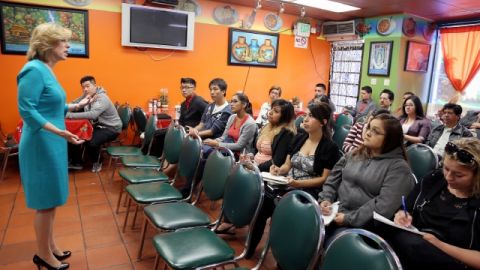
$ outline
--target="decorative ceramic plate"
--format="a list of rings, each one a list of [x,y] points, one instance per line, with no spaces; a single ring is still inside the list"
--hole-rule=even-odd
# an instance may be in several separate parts
[[[414,18],[410,17],[406,18],[404,18],[403,23],[402,32],[408,37],[412,37],[415,35],[416,29],[416,22]]]
[[[228,5],[226,6],[220,6],[214,9],[213,15],[214,19],[217,23],[225,25],[229,25],[233,24],[237,22],[239,17],[238,14],[237,10],[236,10],[232,7]]]
[[[71,5],[76,6],[85,6],[91,3],[93,1],[91,0],[65,0],[63,1]]]
[[[371,25],[370,24],[366,24],[363,22],[359,22],[358,24],[357,22],[356,29],[357,33],[361,35],[365,35],[369,33],[371,29]]]
[[[272,12],[269,12],[264,18],[264,24],[266,28],[272,31],[279,31],[283,24],[283,20],[276,14]]]
[[[387,35],[391,34],[395,29],[396,25],[395,21],[390,18],[383,18],[379,20],[377,24],[377,30],[378,34],[386,36]]]
[[[194,12],[196,16],[199,16],[201,13],[201,8],[199,4],[196,0],[179,0],[179,2],[175,9],[180,10]]]
[[[423,32],[423,36],[427,41],[431,41],[431,39],[436,27],[435,26],[433,23],[427,23],[427,25],[425,25]]]

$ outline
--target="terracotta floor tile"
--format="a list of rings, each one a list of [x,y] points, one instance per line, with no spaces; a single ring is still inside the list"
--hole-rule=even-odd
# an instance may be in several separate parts
[[[0,197],[0,205],[12,205],[14,202],[16,195],[15,197],[15,193],[11,193],[9,194],[1,194]]]
[[[153,257],[148,259],[144,259],[140,261],[136,261],[134,262],[134,266],[135,270],[149,270],[153,269],[154,264],[155,260],[155,259],[154,255]]]
[[[99,269],[102,270],[130,270],[134,269],[131,263],[127,264],[119,265],[116,266]]]
[[[85,232],[85,241],[87,249],[88,250],[94,248],[102,247],[106,246],[110,246],[123,243],[119,233],[116,229],[106,227],[102,229],[89,232]]]
[[[4,246],[5,245],[16,244],[18,243],[35,241],[35,234],[33,224],[28,225],[15,227],[11,227],[9,226],[6,231],[5,237],[3,241]]]
[[[102,193],[104,192],[102,187],[100,184],[96,183],[92,184],[91,184],[83,186],[77,187],[77,195],[81,195],[97,193]]]
[[[78,207],[77,205],[72,205],[70,206],[65,206],[57,207],[56,211],[56,215],[55,217],[57,221],[60,220],[66,220],[64,219],[71,220],[80,220],[80,217]]]
[[[6,245],[5,243],[0,250],[0,269],[2,265],[6,265],[22,261],[29,260],[32,265],[29,266],[31,270],[33,264],[31,261],[37,249],[36,241],[32,241],[28,242]],[[15,268],[9,268],[12,269],[17,269]]]
[[[11,216],[9,226],[18,227],[18,226],[33,225],[35,216],[35,212],[29,212],[27,213],[16,213]]]
[[[90,186],[95,185],[100,185],[101,183],[100,179],[98,177],[94,176],[92,177],[77,179],[76,177],[75,181],[75,185],[77,188],[82,187]]]
[[[87,249],[87,259],[90,270],[98,270],[109,267],[118,266],[130,263],[130,258],[129,258],[124,245],[120,244],[118,245],[105,247],[101,248],[93,249]]]
[[[82,233],[74,233],[74,234],[58,236],[55,237],[55,241],[56,241],[59,247],[65,250],[69,250],[73,252],[74,253],[85,250],[84,241],[84,239]]]
[[[89,232],[97,230],[100,230],[104,228],[114,228],[116,229],[117,224],[116,226],[115,220],[112,214],[111,213],[104,215],[100,216],[86,217],[82,217],[82,221],[83,231],[85,232]]]
[[[16,179],[8,178],[3,179],[5,180],[0,181],[0,194],[4,195],[5,194],[12,194],[16,193],[19,189],[20,185],[20,181]]]
[[[107,198],[104,193],[95,193],[93,194],[87,194],[81,195],[77,197],[78,203],[81,206],[85,206],[89,205],[100,204],[107,205],[108,203]]]
[[[89,216],[102,216],[108,214],[112,212],[110,206],[107,204],[96,204],[92,205],[80,206],[80,212],[82,216],[82,217]]]
[[[140,261],[144,260],[148,260],[154,258],[156,255],[156,251],[152,243],[152,239],[151,237],[146,239],[144,245],[142,253],[142,257]],[[138,261],[138,251],[140,246],[140,242],[138,239],[137,241],[133,241],[129,243],[126,245],[129,255],[133,262],[134,261]]]
[[[54,232],[55,236],[72,235],[70,234],[82,233],[82,226],[80,221],[79,220],[67,219],[61,219],[57,218],[54,225]]]
[[[27,260],[21,261],[8,264],[4,264],[0,263],[0,270],[29,270],[36,269],[35,266],[32,261],[33,256],[33,254],[29,260]]]
[[[88,268],[87,260],[86,256],[85,251],[77,251],[73,252],[71,257],[66,260],[70,265],[70,269],[75,270],[87,270]]]

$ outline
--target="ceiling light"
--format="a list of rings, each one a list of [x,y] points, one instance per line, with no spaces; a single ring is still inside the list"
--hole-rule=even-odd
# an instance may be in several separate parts
[[[283,0],[283,2],[301,5],[330,11],[335,12],[346,12],[350,11],[359,10],[360,8],[349,5],[344,4],[328,0]]]
[[[260,9],[262,7],[261,2],[261,0],[258,0],[257,3],[256,9]]]
[[[280,4],[280,8],[279,13],[281,13],[279,14],[284,13],[285,9],[284,7],[284,3],[282,3]]]
[[[300,13],[302,18],[305,17],[306,14],[305,7],[302,6],[301,9],[301,13]]]

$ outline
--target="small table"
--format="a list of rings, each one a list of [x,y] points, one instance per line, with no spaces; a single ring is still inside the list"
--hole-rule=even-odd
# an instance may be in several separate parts
[[[92,125],[88,119],[65,119],[65,121],[66,129],[72,133],[76,135],[81,139],[86,140],[91,140],[93,133],[93,127]],[[17,142],[17,144],[20,140],[23,125],[23,121],[21,120],[17,126],[16,131],[14,137]]]

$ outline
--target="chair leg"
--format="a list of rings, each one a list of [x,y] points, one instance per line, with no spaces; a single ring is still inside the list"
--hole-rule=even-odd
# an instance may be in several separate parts
[[[128,219],[131,203],[131,199],[129,198],[127,198],[128,201],[126,214],[123,226],[122,232],[125,232],[126,227]]]
[[[114,176],[116,169],[116,165],[117,159],[116,157],[113,163],[113,167],[112,172],[110,178],[110,183],[113,183]]]
[[[155,258],[154,267],[153,269],[156,270],[158,269],[159,261],[160,260],[160,256],[157,254]]]
[[[117,203],[116,210],[116,214],[120,213],[119,212],[119,208],[120,208],[121,201],[124,191],[125,185],[123,181],[122,181],[120,189],[119,196]]]
[[[112,169],[111,168],[111,166],[113,157],[111,155],[109,159],[108,170]]]
[[[137,256],[138,261],[139,260],[141,260],[142,252],[143,252],[143,248],[145,240],[147,228],[148,226],[148,221],[146,216],[145,219],[141,234],[141,240]]]
[[[2,163],[3,163],[2,166],[2,172],[0,177],[0,181],[3,180],[5,173],[8,160],[10,152],[10,151],[11,150],[7,149],[4,155]]]
[[[139,210],[139,206],[140,205],[136,204],[134,215],[131,228],[133,231],[135,226],[138,210]]]

